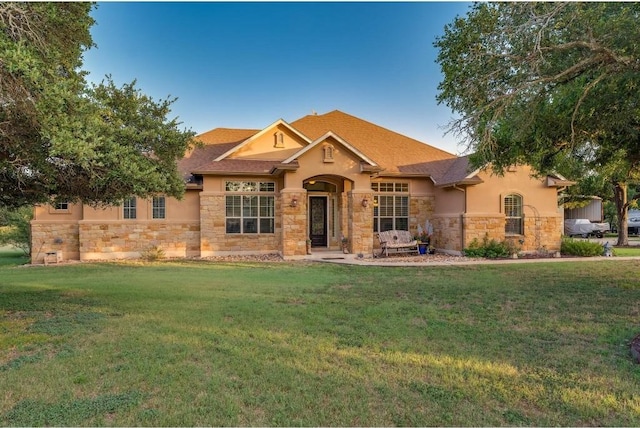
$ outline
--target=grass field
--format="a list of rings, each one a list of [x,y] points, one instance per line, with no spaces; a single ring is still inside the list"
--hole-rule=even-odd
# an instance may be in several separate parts
[[[640,246],[636,246],[630,247],[632,246],[628,247],[618,247],[614,248],[614,256],[623,257],[640,257]]]
[[[0,426],[79,425],[261,425],[368,425],[487,425],[640,426],[640,367],[631,360],[628,343],[640,330],[640,261],[615,261],[397,268],[298,263],[235,264],[192,262],[85,264],[44,267],[17,267],[18,260],[3,253],[0,264]]]

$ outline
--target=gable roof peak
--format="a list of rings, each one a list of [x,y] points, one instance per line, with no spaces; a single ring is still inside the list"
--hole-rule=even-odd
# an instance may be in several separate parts
[[[233,147],[226,152],[217,157],[214,161],[219,161],[224,159],[230,156],[231,154],[236,152],[243,147],[249,144],[253,141],[274,128],[280,126],[284,126],[295,134],[303,141],[308,145],[311,141],[310,139],[293,127],[283,119],[279,119],[274,122],[261,130],[252,135],[248,138],[239,144]]]
[[[320,115],[306,115],[290,124],[313,141],[330,131],[337,135],[367,157],[390,173],[398,173],[403,165],[445,159],[455,158],[455,155],[415,139],[338,110],[334,110]]]

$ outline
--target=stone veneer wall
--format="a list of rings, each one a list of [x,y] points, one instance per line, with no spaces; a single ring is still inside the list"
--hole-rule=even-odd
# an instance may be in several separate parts
[[[434,215],[432,222],[434,232],[432,238],[433,243],[432,244],[436,249],[447,252],[458,253],[462,250],[461,243],[462,230],[461,225],[462,218],[460,214],[452,214],[448,215]]]
[[[80,260],[87,260],[133,258],[139,258],[143,252],[157,246],[163,250],[166,257],[192,257],[200,255],[200,225],[197,221],[187,222],[157,221],[139,221],[79,221],[79,236]]]
[[[342,192],[338,194],[340,206],[340,223],[339,228],[341,236],[338,237],[338,244],[341,248],[340,238],[343,236],[348,237],[351,232],[350,229],[350,221],[349,200],[349,194],[346,192]]]
[[[523,252],[531,253],[540,251],[545,252],[555,252],[560,250],[561,242],[561,231],[562,219],[560,215],[555,215],[544,217],[525,216],[524,223],[524,235],[505,236],[505,221],[504,216],[500,215],[492,216],[465,216],[465,245],[468,246],[475,237],[481,242],[487,233],[490,240],[494,239],[498,241],[509,240]]]
[[[201,257],[224,255],[280,253],[281,249],[282,221],[278,215],[280,211],[280,198],[275,197],[275,205],[274,234],[227,234],[225,218],[226,206],[225,194],[217,192],[201,192],[200,197],[200,253]],[[303,241],[303,246],[306,254],[306,241]],[[305,209],[300,204],[298,208]]]
[[[276,209],[276,214],[281,213],[280,217],[281,230],[282,248],[281,253],[283,257],[288,258],[307,255],[308,223],[307,214],[308,210],[306,190],[300,190],[296,191],[288,190],[281,191],[280,205],[280,209]],[[295,198],[297,201],[297,206],[291,207],[291,201]],[[275,207],[278,208],[278,203]]]
[[[464,244],[467,248],[473,240],[476,239],[481,243],[486,235],[490,240],[503,241],[505,238],[505,216],[502,214],[497,214],[493,215],[489,214],[467,214],[463,215],[464,223],[464,231],[465,235]]]
[[[524,242],[521,246],[522,251],[527,252],[541,251],[554,252],[560,251],[562,237],[563,223],[563,219],[561,215],[556,215],[536,218],[532,216],[525,216],[525,231]]]
[[[434,239],[436,248],[452,252],[462,252],[461,233],[464,228],[464,245],[467,248],[474,238],[481,242],[485,236],[498,241],[511,240],[521,251],[530,253],[539,251],[555,252],[560,250],[561,243],[562,219],[560,215],[555,215],[544,217],[525,216],[525,235],[505,236],[505,220],[503,215],[473,215],[469,214],[461,216],[453,214],[448,216],[436,216],[433,221],[434,227]],[[464,227],[460,226],[464,220]]]
[[[374,238],[373,229],[373,192],[361,192],[353,191],[349,193],[350,204],[348,202],[348,216],[350,220],[349,226],[349,240],[348,249],[351,253],[358,254],[363,254],[363,256],[369,257],[373,255],[373,242]],[[366,198],[370,202],[366,208],[362,204],[362,200]]]
[[[425,223],[427,219],[432,220],[435,203],[435,196],[411,196],[410,199],[409,225],[409,229],[412,234],[417,233],[419,225],[424,229]]]
[[[79,260],[80,256],[79,245],[79,230],[77,222],[43,221],[35,220],[31,222],[31,235],[32,263],[44,263],[45,252],[62,251],[62,260]]]

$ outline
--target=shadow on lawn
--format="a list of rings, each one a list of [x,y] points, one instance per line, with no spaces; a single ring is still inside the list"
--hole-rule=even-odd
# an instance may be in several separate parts
[[[100,331],[107,316],[96,309],[97,302],[77,293],[63,292],[56,290],[0,290],[2,294],[0,301],[0,314],[4,327],[4,334],[12,338],[12,347],[0,351],[0,361],[5,361],[0,367],[0,372],[19,368],[25,364],[38,362],[47,356],[69,353],[71,338],[84,333]]]

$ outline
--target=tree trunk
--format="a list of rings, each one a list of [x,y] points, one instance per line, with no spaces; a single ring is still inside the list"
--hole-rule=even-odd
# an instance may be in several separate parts
[[[628,245],[628,214],[627,210],[628,206],[627,193],[627,182],[613,182],[614,190],[614,197],[618,219],[618,237],[617,246],[624,246]]]

